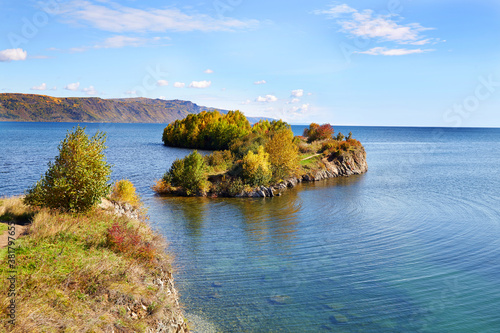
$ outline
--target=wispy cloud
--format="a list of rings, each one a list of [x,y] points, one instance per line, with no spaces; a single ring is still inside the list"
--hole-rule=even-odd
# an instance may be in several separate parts
[[[441,42],[440,38],[426,38],[422,33],[425,31],[434,30],[434,28],[427,28],[418,23],[411,23],[403,24],[399,22],[404,19],[396,14],[379,15],[375,14],[373,10],[368,9],[360,11],[351,7],[346,4],[332,6],[326,10],[317,10],[313,12],[318,15],[327,15],[330,19],[334,19],[341,28],[341,32],[347,33],[350,37],[359,37],[369,39],[373,39],[378,42],[390,42],[402,45],[415,45],[419,46]],[[401,55],[427,52],[432,50],[409,50],[398,49],[394,52],[383,52],[378,48],[374,48],[382,55]],[[356,53],[373,54],[371,49],[365,52],[358,52]]]
[[[264,80],[259,80],[261,81],[255,81],[254,84],[256,85],[260,85],[268,83]]]
[[[185,87],[185,83],[179,82],[175,82],[173,86],[177,88],[183,88]]]
[[[47,85],[46,83],[42,83],[42,84],[38,86],[34,86],[30,89],[33,90],[43,91],[47,90]]]
[[[167,86],[169,84],[167,80],[158,80],[156,84],[158,86]]]
[[[193,81],[189,84],[189,88],[196,88],[201,89],[210,87],[211,83],[211,81]]]
[[[434,51],[433,49],[428,49],[424,50],[420,49],[389,49],[385,47],[377,47],[364,51],[359,51],[354,53],[373,55],[397,56],[407,55],[412,54],[416,54]]]
[[[107,38],[103,41],[92,46],[75,47],[68,50],[74,53],[79,52],[83,52],[87,51],[91,49],[110,49],[114,48],[135,47],[155,46],[162,45],[167,45],[160,42],[162,41],[171,39],[168,37],[153,37],[149,38],[145,37],[135,37],[119,35]]]
[[[27,51],[24,50],[20,48],[15,48],[17,49],[7,49],[0,51],[0,62],[4,62],[17,61],[26,60],[27,56]]]
[[[101,30],[113,32],[142,32],[191,31],[228,31],[255,28],[259,23],[257,20],[240,20],[229,18],[214,18],[208,15],[202,14],[187,14],[178,9],[174,8],[158,9],[159,8],[142,9],[124,6],[112,1],[97,1],[75,0],[61,6],[60,12],[68,22],[73,23],[86,24]]]
[[[206,69],[204,72],[204,73],[209,74],[215,73],[214,72],[214,71],[210,69]]]

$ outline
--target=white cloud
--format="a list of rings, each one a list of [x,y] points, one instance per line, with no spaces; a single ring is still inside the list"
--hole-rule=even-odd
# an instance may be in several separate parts
[[[34,86],[30,89],[32,90],[36,90],[43,91],[47,90],[47,84],[45,83],[43,83],[39,86]]]
[[[298,98],[294,98],[289,102],[292,103],[296,103],[300,102],[300,99]]]
[[[367,10],[359,11],[345,4],[334,6],[327,10],[318,10],[313,13],[318,14],[325,14],[332,18],[336,19],[336,22],[342,27],[342,31],[349,34],[354,37],[371,38],[376,38],[382,41],[391,41],[400,44],[424,45],[435,41],[439,39],[426,38],[421,37],[421,32],[434,29],[421,26],[419,23],[399,24],[394,20],[402,20],[402,17],[396,14],[380,15],[375,15],[372,10]]]
[[[306,94],[309,96],[312,96],[314,94],[310,92]]]
[[[377,47],[361,52],[359,51],[354,53],[373,55],[395,56],[407,55],[412,54],[416,54],[434,51],[435,50],[429,49],[425,50],[419,49],[389,49],[385,47]]]
[[[60,4],[60,13],[68,22],[76,24],[86,24],[105,31],[118,32],[142,32],[189,31],[231,31],[239,29],[250,29],[255,27],[260,23],[256,20],[245,20],[245,21],[229,18],[214,18],[208,15],[200,14],[187,14],[175,8],[170,7],[163,9],[152,8],[146,9],[142,9],[124,6],[112,1],[101,1],[97,4],[86,0],[74,0],[66,4]]]
[[[167,86],[169,84],[167,80],[158,80],[156,84],[158,85],[156,86]]]
[[[53,91],[57,90],[57,86],[53,86],[51,90],[55,90]]]
[[[193,81],[189,84],[189,88],[196,88],[201,89],[210,87],[211,83],[211,81]]]
[[[246,101],[239,103],[242,105],[247,105],[251,103],[251,102],[248,98]]]
[[[291,95],[293,97],[302,97],[304,94],[304,90],[302,89],[295,89],[297,90],[292,90]]]
[[[255,86],[256,85],[266,84],[267,82],[264,80],[262,80],[254,82]]]
[[[80,85],[80,83],[78,82],[74,83],[71,83],[65,86],[64,89],[72,91],[77,91]]]
[[[179,88],[183,88],[185,87],[185,83],[177,82],[175,82],[174,85],[174,87]]]
[[[16,61],[25,60],[27,57],[27,51],[22,50],[21,48],[16,48],[18,49],[7,49],[0,51],[0,62],[5,62]]]
[[[204,72],[204,73],[209,74],[215,73],[214,72],[214,71],[210,69],[206,69]]]
[[[256,99],[257,102],[265,102],[267,103],[272,102],[276,102],[278,100],[276,96],[272,95],[266,95],[265,97],[259,96]]]

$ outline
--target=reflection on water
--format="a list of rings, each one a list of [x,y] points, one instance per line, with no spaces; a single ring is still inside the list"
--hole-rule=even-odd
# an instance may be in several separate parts
[[[364,175],[305,184],[287,191],[282,197],[258,199],[159,198],[153,195],[150,185],[164,173],[175,159],[188,154],[189,150],[167,148],[161,145],[162,124],[115,124],[106,128],[109,138],[108,161],[114,165],[114,179],[128,178],[136,184],[147,204],[153,225],[165,235],[176,258],[176,282],[188,314],[195,318],[201,332],[216,325],[219,331],[234,332],[285,331],[297,332],[500,332],[500,317],[497,313],[500,305],[500,236],[500,172],[500,129],[440,129],[440,137],[433,135],[435,129],[417,128],[335,128],[345,133],[351,132],[365,144],[370,170]],[[0,163],[0,195],[17,195],[37,180],[57,151],[57,144],[74,124],[42,124],[0,123],[0,145],[3,154]],[[90,134],[102,125],[88,124]]]

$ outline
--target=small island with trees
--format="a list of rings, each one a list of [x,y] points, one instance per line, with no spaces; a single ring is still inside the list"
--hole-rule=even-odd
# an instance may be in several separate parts
[[[364,148],[358,140],[352,138],[352,132],[346,138],[340,131],[335,137],[333,127],[329,124],[320,125],[313,123],[304,130],[303,136],[294,136],[290,125],[280,120],[261,120],[252,126],[241,111],[230,111],[226,114],[222,114],[217,111],[204,112],[197,114],[190,114],[185,118],[169,124],[163,131],[163,143],[167,146],[213,151],[205,157],[196,150],[184,158],[175,160],[163,177],[153,186],[153,190],[160,195],[170,194],[191,196],[228,197],[268,197],[279,196],[283,190],[303,181],[313,181],[341,176],[347,176],[367,172],[366,153]]]

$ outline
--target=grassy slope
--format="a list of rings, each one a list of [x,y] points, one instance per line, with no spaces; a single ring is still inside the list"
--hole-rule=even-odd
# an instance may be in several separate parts
[[[171,260],[164,251],[165,244],[161,237],[153,232],[146,223],[124,217],[117,217],[100,210],[77,216],[40,210],[35,212],[28,235],[18,239],[17,265],[17,324],[14,329],[3,320],[6,315],[4,307],[8,304],[6,278],[6,249],[0,250],[0,300],[2,304],[2,329],[14,332],[102,332],[108,331],[141,332],[152,326],[160,319],[165,323],[173,317],[178,317],[178,305],[168,281],[171,276]],[[140,241],[132,247],[126,240],[121,245],[109,242],[108,231],[114,225],[128,226],[130,233],[124,232],[125,238],[139,236]],[[17,213],[28,208],[17,202]]]

